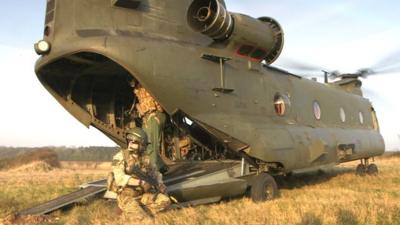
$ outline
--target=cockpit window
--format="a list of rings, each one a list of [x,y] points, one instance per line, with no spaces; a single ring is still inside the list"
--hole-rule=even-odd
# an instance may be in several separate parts
[[[375,110],[373,109],[375,108],[371,108],[371,112],[373,125],[373,129],[378,131],[379,129],[379,125]]]

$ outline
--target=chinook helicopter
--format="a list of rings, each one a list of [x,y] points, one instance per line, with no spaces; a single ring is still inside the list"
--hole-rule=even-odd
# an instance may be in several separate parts
[[[126,146],[125,132],[129,127],[142,125],[133,106],[137,100],[131,82],[140,83],[162,107],[168,118],[164,131],[163,144],[161,151],[163,158],[170,163],[171,169],[165,176],[169,192],[182,201],[205,199],[211,201],[243,194],[250,190],[252,199],[256,201],[268,200],[276,197],[278,192],[274,175],[305,171],[356,160],[361,160],[356,170],[359,175],[378,173],[378,167],[369,160],[384,153],[385,145],[379,130],[378,120],[371,102],[362,96],[360,76],[344,76],[336,82],[318,83],[270,65],[280,56],[284,43],[284,33],[278,22],[268,17],[254,18],[242,14],[229,12],[223,0],[178,0],[174,1],[150,0],[47,0],[44,38],[35,44],[35,50],[41,56],[35,67],[37,77],[43,85],[65,109],[84,125],[97,128],[121,147]]]

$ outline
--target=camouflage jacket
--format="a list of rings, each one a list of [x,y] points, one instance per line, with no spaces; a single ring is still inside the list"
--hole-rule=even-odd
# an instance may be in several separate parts
[[[138,87],[134,91],[138,99],[138,103],[136,105],[137,110],[140,116],[142,117],[148,113],[158,111],[162,112],[163,111],[159,103],[148,93],[146,89],[142,87]]]
[[[155,179],[160,183],[162,183],[162,174],[157,171],[150,163],[150,159],[147,155],[143,155],[137,158],[133,157],[127,150],[123,149],[116,154],[113,158],[112,167],[112,171],[114,176],[115,184],[121,189],[125,188],[128,184],[129,179],[133,178],[134,179],[139,179],[133,175],[130,171],[135,166],[139,168],[146,174],[153,177]]]

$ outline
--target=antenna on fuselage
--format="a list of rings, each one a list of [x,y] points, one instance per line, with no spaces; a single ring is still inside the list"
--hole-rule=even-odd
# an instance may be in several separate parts
[[[323,70],[322,71],[324,74],[324,83],[326,83],[327,85],[328,81],[328,76],[330,73],[330,72]]]

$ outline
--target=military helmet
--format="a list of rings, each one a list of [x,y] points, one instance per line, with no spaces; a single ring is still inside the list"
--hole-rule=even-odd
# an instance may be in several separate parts
[[[143,145],[145,145],[149,144],[148,141],[148,139],[146,133],[140,128],[136,127],[129,129],[126,133],[126,138],[128,141],[132,141],[137,142]]]

